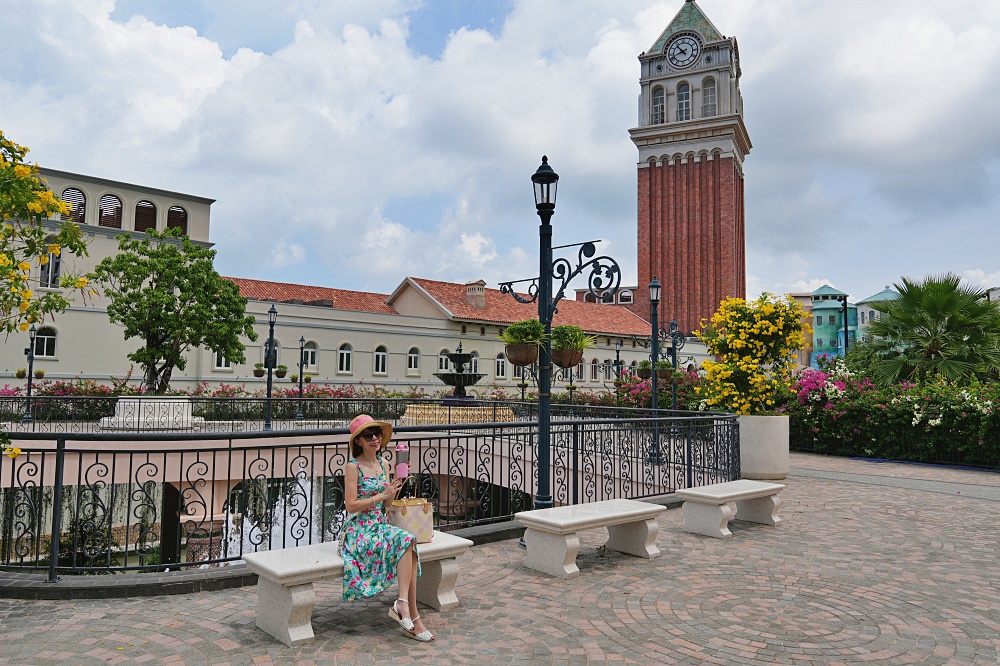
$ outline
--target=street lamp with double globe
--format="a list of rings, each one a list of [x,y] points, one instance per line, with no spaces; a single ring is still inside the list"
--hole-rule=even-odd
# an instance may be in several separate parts
[[[269,334],[265,352],[265,364],[267,368],[266,403],[265,420],[263,429],[268,431],[272,429],[272,395],[273,373],[276,361],[275,347],[274,342],[274,328],[277,318],[278,313],[273,303],[268,312]]]

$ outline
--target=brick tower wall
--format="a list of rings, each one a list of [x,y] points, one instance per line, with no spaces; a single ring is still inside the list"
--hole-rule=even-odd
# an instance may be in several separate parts
[[[632,310],[644,318],[649,319],[648,283],[655,275],[663,286],[659,315],[663,327],[675,316],[682,332],[688,334],[700,327],[701,320],[710,319],[723,299],[731,296],[746,297],[744,197],[743,180],[738,164],[733,158],[675,160],[673,164],[657,163],[638,169],[638,291]]]

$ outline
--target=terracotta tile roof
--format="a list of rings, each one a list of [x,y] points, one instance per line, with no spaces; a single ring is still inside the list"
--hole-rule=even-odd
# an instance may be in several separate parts
[[[520,304],[511,296],[494,289],[485,289],[486,309],[477,309],[466,301],[466,285],[418,278],[406,278],[410,282],[419,287],[448,311],[455,319],[507,324],[537,316],[537,304]],[[554,318],[553,325],[565,324],[578,326],[590,333],[617,335],[649,336],[650,324],[623,306],[589,303],[572,300],[572,293],[558,303],[558,311]]]
[[[343,310],[392,314],[399,314],[396,310],[385,303],[389,295],[375,293],[352,291],[323,287],[292,284],[241,278],[226,277],[238,285],[241,295],[249,299],[266,300],[272,299],[280,302],[298,299],[307,304],[322,305]]]

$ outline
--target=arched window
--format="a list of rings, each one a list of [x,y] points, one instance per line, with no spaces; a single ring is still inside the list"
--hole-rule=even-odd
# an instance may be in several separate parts
[[[873,311],[869,311],[869,322],[871,322],[875,320],[876,316],[875,312]]]
[[[626,290],[619,293],[619,303],[624,304],[629,304],[633,303],[633,291]]]
[[[471,368],[468,370],[472,373],[477,374],[480,372],[479,367],[479,356],[478,352],[472,352],[472,356],[470,362]]]
[[[677,121],[684,121],[690,120],[691,116],[690,86],[686,83],[681,83],[677,89]]]
[[[35,338],[34,353],[35,357],[55,358],[56,352],[56,331],[49,327],[43,327],[38,330]]]
[[[99,202],[99,225],[104,227],[120,229],[122,226],[122,201],[115,195],[107,194],[102,196]]]
[[[865,324],[865,315],[864,311],[860,311],[859,313],[860,319],[860,324]]]
[[[612,378],[613,365],[609,358],[604,361],[604,380],[609,382]]]
[[[446,372],[450,370],[450,361],[446,355],[448,352],[448,350],[441,350],[439,353],[438,364],[438,368],[439,372]]]
[[[629,372],[634,375],[637,369],[637,362],[633,360],[629,367]]]
[[[387,360],[388,354],[386,346],[380,346],[376,348],[374,355],[374,366],[373,370],[374,374],[387,374]]]
[[[144,232],[156,229],[157,217],[157,208],[155,204],[149,201],[144,200],[137,202],[135,207],[134,226],[134,231]]]
[[[188,213],[184,208],[175,205],[170,207],[167,212],[167,228],[179,228],[185,236],[188,234]]]
[[[716,80],[712,77],[708,77],[704,79],[702,86],[702,99],[703,103],[702,112],[702,117],[711,117],[717,115],[717,91]]]
[[[495,365],[495,374],[496,378],[506,378],[506,359],[504,353],[497,354]]]
[[[462,325],[461,328],[461,332],[463,335],[467,333],[467,329],[466,325]]]
[[[307,342],[304,347],[304,361],[306,368],[316,372],[318,362],[318,345],[314,342]]]
[[[662,124],[666,122],[665,115],[665,93],[663,87],[655,87],[652,96],[651,119],[651,124]]]
[[[352,348],[350,344],[344,343],[338,348],[338,373],[352,373]]]
[[[596,297],[593,293],[589,292],[585,294],[584,299],[585,302],[594,303],[598,302]]]
[[[59,281],[61,265],[61,260],[60,256],[54,253],[47,254],[47,262],[40,266],[39,286],[42,288],[59,288]]]
[[[407,368],[408,372],[415,373],[419,372],[420,366],[420,353],[418,348],[414,347],[409,349],[407,356]]]
[[[591,378],[590,376],[591,381],[598,381],[599,377],[599,364],[596,358],[591,361]]]
[[[581,381],[583,381],[585,376],[585,365],[583,360],[581,360],[577,367],[576,374],[576,378]]]
[[[60,217],[64,221],[71,221],[77,224],[85,224],[86,202],[86,197],[82,191],[76,188],[67,188],[62,193],[61,200],[70,205],[71,209],[69,213],[64,214]]]
[[[485,326],[481,326],[480,329],[480,334],[481,336],[485,336]]]

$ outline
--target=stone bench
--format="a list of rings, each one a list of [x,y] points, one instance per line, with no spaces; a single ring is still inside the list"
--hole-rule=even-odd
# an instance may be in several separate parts
[[[626,499],[615,499],[606,501],[520,512],[514,516],[525,525],[524,541],[527,547],[524,563],[527,567],[556,577],[570,578],[580,574],[575,561],[580,547],[579,531],[607,527],[609,537],[604,547],[612,550],[648,559],[656,557],[660,554],[655,542],[658,531],[657,517],[666,507]]]
[[[339,545],[335,542],[245,554],[243,558],[249,570],[258,575],[257,592],[259,596],[256,626],[290,647],[314,638],[311,619],[315,603],[314,583],[343,578],[343,561],[337,552]],[[417,584],[417,601],[440,611],[454,609],[459,603],[455,589],[459,569],[456,557],[467,552],[473,543],[467,539],[434,530],[432,542],[417,545],[422,571]]]
[[[730,537],[732,533],[728,528],[728,522],[734,518],[746,521],[777,526],[781,521],[777,514],[781,501],[777,495],[785,485],[743,479],[735,481],[709,485],[696,488],[676,490],[676,495],[684,500],[682,509],[685,521],[684,530],[690,532],[718,538]]]

